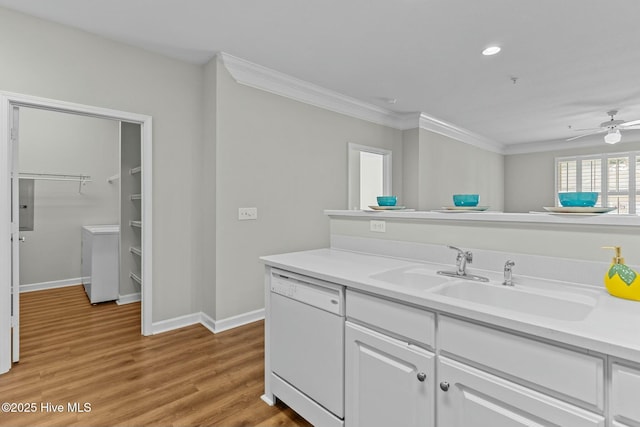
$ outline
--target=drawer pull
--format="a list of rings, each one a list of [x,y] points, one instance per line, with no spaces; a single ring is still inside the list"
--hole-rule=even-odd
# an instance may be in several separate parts
[[[420,372],[417,374],[417,378],[420,382],[424,382],[427,376],[424,372]]]
[[[441,382],[440,385],[441,390],[445,392],[447,392],[449,390],[450,384],[447,382]]]

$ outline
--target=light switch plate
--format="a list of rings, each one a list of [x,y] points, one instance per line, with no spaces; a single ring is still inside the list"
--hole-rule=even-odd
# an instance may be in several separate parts
[[[247,208],[239,208],[238,213],[238,220],[257,220],[258,216],[257,208],[255,207],[251,207]]]

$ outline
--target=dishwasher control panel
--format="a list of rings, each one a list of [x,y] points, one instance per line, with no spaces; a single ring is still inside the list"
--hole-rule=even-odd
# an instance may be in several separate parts
[[[270,289],[272,293],[278,294],[329,312],[338,315],[344,315],[344,287],[337,285],[314,280],[314,283],[302,279],[287,272],[274,271],[271,275],[271,284]]]

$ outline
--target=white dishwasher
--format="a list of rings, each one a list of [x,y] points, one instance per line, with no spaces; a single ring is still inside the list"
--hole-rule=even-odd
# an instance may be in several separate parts
[[[274,269],[271,274],[270,299],[271,372],[275,375],[328,411],[341,420],[344,418],[344,295],[344,287],[319,280]],[[277,396],[295,410],[295,398],[288,402],[285,396]]]

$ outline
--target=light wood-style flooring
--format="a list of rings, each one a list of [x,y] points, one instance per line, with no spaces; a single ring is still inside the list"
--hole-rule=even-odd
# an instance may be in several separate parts
[[[108,302],[91,307],[81,285],[69,287],[21,294],[21,359],[8,374],[0,375],[0,402],[35,403],[38,409],[33,413],[0,413],[0,426],[307,426],[311,425],[284,405],[269,406],[260,399],[263,390],[264,322],[258,322],[214,335],[200,324],[148,337],[140,336],[140,303],[119,306]],[[90,404],[90,412],[68,412],[68,403]],[[63,405],[63,412],[50,412],[56,405]]]

